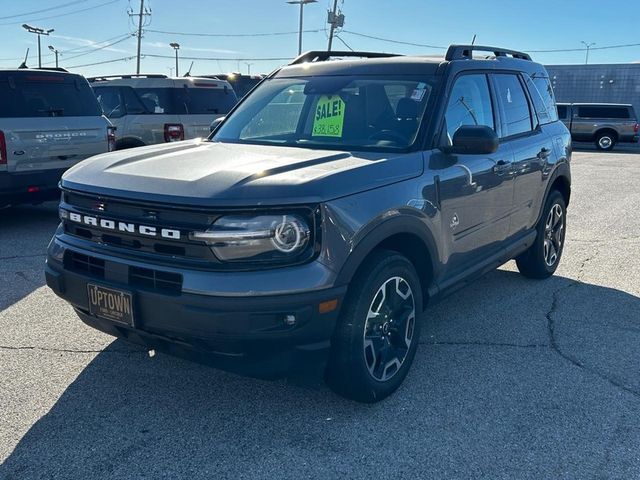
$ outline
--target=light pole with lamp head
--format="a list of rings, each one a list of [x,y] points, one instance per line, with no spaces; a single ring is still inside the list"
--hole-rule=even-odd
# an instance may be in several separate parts
[[[586,50],[585,64],[588,64],[589,55],[589,51],[591,47],[595,46],[597,44],[594,42],[590,43],[584,42],[586,41],[581,41],[581,42],[584,46],[585,44]]]
[[[37,34],[38,58],[38,68],[42,68],[41,57],[41,42],[40,38],[42,34],[48,36],[55,29],[44,29],[36,27],[31,26],[27,24],[23,24],[22,27],[30,33]]]
[[[298,55],[302,54],[302,45],[303,23],[303,15],[304,5],[312,3],[317,3],[317,0],[288,0],[287,3],[292,4],[300,5],[299,23],[298,42]]]
[[[59,68],[59,63],[58,59],[60,52],[51,45],[48,46],[48,47],[55,55],[55,67],[58,68]]]
[[[175,51],[175,76],[177,77],[179,76],[178,65],[178,51],[180,47],[179,43],[173,42],[169,44]]]

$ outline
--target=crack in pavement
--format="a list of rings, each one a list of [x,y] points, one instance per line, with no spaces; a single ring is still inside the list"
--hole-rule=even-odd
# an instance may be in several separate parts
[[[48,347],[26,346],[16,346],[0,345],[0,350],[5,350],[20,351],[20,350],[49,352],[60,353],[75,353],[79,354],[102,353],[127,354],[147,354],[143,351],[141,352],[132,350],[118,349],[105,350],[103,349],[98,350],[96,349],[65,349]]]
[[[552,295],[552,303],[550,309],[546,312],[545,316],[547,320],[547,327],[549,339],[549,347],[558,355],[563,359],[573,365],[606,381],[613,386],[637,397],[640,398],[640,392],[609,376],[593,368],[587,366],[577,358],[563,351],[558,344],[556,330],[556,325],[553,316],[558,309],[560,300],[560,293],[571,288],[578,286],[582,283],[582,278],[586,264],[592,260],[600,253],[597,249],[593,254],[584,260],[580,266],[578,274],[574,280],[570,283],[555,290]]]

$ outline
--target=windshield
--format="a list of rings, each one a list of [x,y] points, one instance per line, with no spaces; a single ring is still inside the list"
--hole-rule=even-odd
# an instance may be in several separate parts
[[[211,140],[222,142],[264,144],[274,144],[315,148],[329,148],[378,150],[407,148],[415,141],[421,120],[433,88],[433,77],[408,75],[404,76],[367,76],[336,76],[281,78],[267,80],[244,101],[221,126]]]

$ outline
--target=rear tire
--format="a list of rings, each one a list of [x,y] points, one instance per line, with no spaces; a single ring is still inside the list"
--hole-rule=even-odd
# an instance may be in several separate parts
[[[535,242],[528,250],[516,258],[516,263],[520,273],[529,278],[543,279],[553,275],[560,261],[564,246],[566,231],[566,203],[562,194],[554,189],[547,198],[543,212],[536,228],[537,234]]]
[[[596,137],[595,144],[596,148],[602,151],[612,151],[617,141],[616,135],[611,132],[601,132]]]
[[[420,328],[418,317],[422,309],[422,297],[420,281],[413,265],[407,258],[392,251],[381,250],[374,253],[354,278],[344,304],[332,340],[332,350],[325,377],[328,384],[336,393],[353,400],[368,403],[380,401],[395,391],[405,378],[414,358],[418,344]]]

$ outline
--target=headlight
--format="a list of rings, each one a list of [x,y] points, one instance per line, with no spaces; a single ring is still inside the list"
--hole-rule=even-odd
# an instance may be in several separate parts
[[[220,217],[208,230],[201,232],[190,232],[190,239],[198,241],[203,241],[209,245],[216,257],[223,261],[230,262],[250,262],[287,263],[303,260],[312,251],[310,222],[301,215],[295,214],[272,215],[232,215]]]

